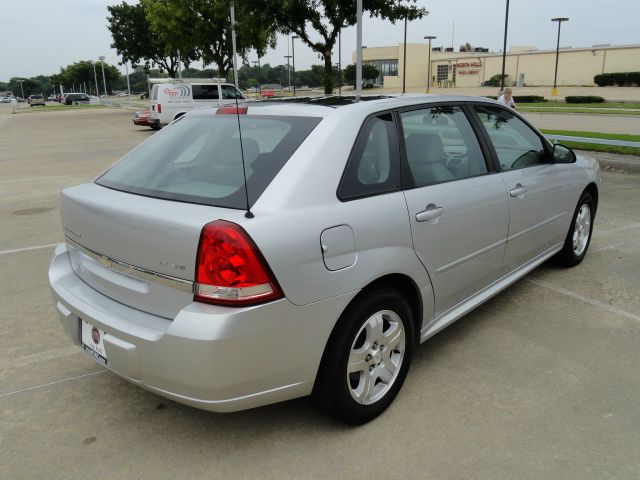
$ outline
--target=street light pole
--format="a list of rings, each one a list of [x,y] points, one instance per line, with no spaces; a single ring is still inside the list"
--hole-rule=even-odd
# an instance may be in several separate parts
[[[261,91],[260,72],[260,58],[258,55],[258,59],[259,60],[251,62],[255,65],[257,64],[258,71],[257,76],[257,80],[259,92],[259,96],[261,97]]]
[[[556,18],[552,18],[552,21],[558,22],[558,30],[557,41],[556,56],[555,69],[554,78],[554,82],[551,94],[553,96],[557,96],[557,73],[558,69],[559,51],[560,36],[561,24],[564,21],[568,21],[570,18],[562,17],[558,17]]]
[[[339,39],[338,37],[339,49],[338,67],[339,79],[339,86],[338,84],[339,91],[339,95],[341,95],[341,89],[343,81],[343,79],[341,69],[341,28],[339,31]]]
[[[235,18],[235,11],[234,4],[232,1],[230,8],[230,12],[232,32],[232,44],[233,58],[234,82],[236,89],[239,89],[238,77],[237,66],[237,50],[236,41]]]
[[[104,92],[105,96],[108,96],[107,92],[106,83],[106,79],[104,69],[104,63],[105,57],[103,56],[99,56],[99,60],[101,61],[102,72],[103,80]]]
[[[294,97],[296,94],[296,90],[295,71],[295,54],[294,41],[300,37],[296,36],[292,36],[292,53],[293,73],[293,89]]]
[[[129,95],[131,94],[130,85],[129,73],[128,66],[128,61],[125,61],[125,65],[127,80],[127,94]]]
[[[18,81],[20,84],[21,88],[22,98],[24,98],[25,97],[23,87],[23,80],[18,80]]]
[[[501,93],[504,89],[505,68],[506,60],[506,56],[507,34],[508,25],[509,7],[509,0],[506,0],[506,4],[505,25],[504,32],[503,55],[502,64],[501,83],[501,88],[500,86]]]
[[[91,64],[92,63],[94,73],[95,87],[96,96],[98,97],[100,96],[99,94],[97,77],[95,64],[92,60]]]
[[[356,59],[356,101],[359,101],[362,91],[362,46],[362,8],[363,10],[362,0],[356,0],[356,19],[357,23],[356,34],[356,50],[357,54]]]
[[[427,94],[430,93],[431,79],[431,59],[430,61],[431,53],[431,41],[436,38],[438,37],[435,36],[426,36],[423,38],[428,40],[428,80],[426,92]]]
[[[291,55],[286,55],[284,56],[287,60],[287,64],[288,82],[288,88],[290,92],[291,86],[291,78],[290,63],[289,59],[292,58]]]
[[[406,58],[407,42],[407,16],[405,16],[404,23],[404,40],[403,53],[404,51],[403,58],[403,86],[402,93],[405,94],[406,92]]]

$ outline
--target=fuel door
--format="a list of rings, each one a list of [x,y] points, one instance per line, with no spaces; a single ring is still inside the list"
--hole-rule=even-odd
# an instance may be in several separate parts
[[[349,225],[341,225],[329,228],[322,231],[320,240],[323,258],[326,268],[331,271],[347,268],[355,264],[357,258],[354,232]]]

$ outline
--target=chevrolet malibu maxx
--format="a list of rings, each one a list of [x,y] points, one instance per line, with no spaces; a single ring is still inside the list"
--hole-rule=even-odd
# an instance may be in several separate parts
[[[414,348],[550,258],[566,266],[577,266],[587,253],[598,203],[600,174],[597,162],[549,141],[517,113],[484,98],[424,95],[369,99],[357,102],[329,97],[303,103],[267,102],[193,110],[134,149],[93,182],[63,190],[60,203],[65,242],[57,247],[50,263],[49,279],[63,327],[74,342],[110,370],[137,385],[181,403],[216,412],[229,412],[309,395],[319,407],[343,421],[357,424],[372,420],[389,406],[405,381]]]

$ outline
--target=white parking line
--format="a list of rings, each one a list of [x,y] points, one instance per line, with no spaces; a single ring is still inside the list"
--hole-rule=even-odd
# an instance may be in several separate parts
[[[570,297],[600,308],[614,314],[620,315],[636,322],[640,323],[640,317],[624,310],[614,307],[602,302],[598,301],[568,290],[537,280],[531,279],[526,279],[530,282],[541,287]]]
[[[102,374],[109,371],[105,369],[97,372],[94,372],[64,379],[44,384],[34,386],[10,392],[2,394],[0,394],[0,398],[10,396],[27,391],[43,388],[49,386],[67,382],[90,376]]]
[[[18,253],[22,252],[42,249],[51,248],[56,246],[60,243],[53,243],[55,244],[51,244],[35,246],[8,250],[0,251],[0,255],[10,254],[14,253]]]

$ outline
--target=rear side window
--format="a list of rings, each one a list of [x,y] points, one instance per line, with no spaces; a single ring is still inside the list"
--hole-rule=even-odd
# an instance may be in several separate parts
[[[222,98],[225,99],[244,99],[244,97],[241,92],[238,91],[235,87],[228,85],[221,85],[222,94]]]
[[[194,100],[215,100],[219,99],[218,84],[211,84],[209,85],[192,85],[192,92]]]
[[[152,100],[156,101],[157,99],[159,87],[157,84],[153,86],[151,96]]]
[[[424,109],[402,112],[401,117],[407,162],[414,181],[414,186],[419,187],[477,176],[488,172],[484,156],[474,132],[466,116],[459,106],[439,106]]]
[[[353,149],[338,189],[338,197],[342,200],[348,200],[391,192],[399,189],[400,185],[398,146],[396,133],[392,115],[388,113],[368,118],[365,122]]]
[[[239,209],[246,208],[245,188],[238,121],[237,115],[218,115],[209,113],[181,118],[132,151],[98,179],[96,183],[114,189],[159,198]],[[314,117],[292,117],[257,115],[241,115],[240,120],[249,202],[252,206],[283,166],[321,119]]]

